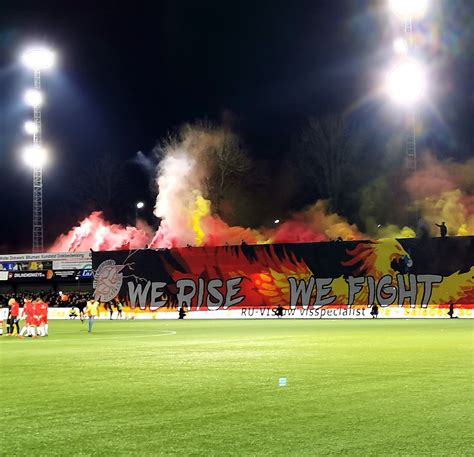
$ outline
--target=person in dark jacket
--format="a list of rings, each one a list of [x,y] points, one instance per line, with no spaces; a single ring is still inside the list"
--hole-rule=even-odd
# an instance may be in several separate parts
[[[449,309],[447,314],[448,314],[450,318],[455,318],[454,315],[454,305],[453,303],[449,303]]]
[[[275,312],[275,316],[279,317],[277,318],[282,318],[283,316],[284,308],[280,305],[275,309],[274,314]]]
[[[435,224],[440,230],[440,234],[442,238],[445,238],[447,235],[447,226],[446,226],[444,221],[440,224]]]
[[[378,318],[378,306],[375,302],[372,306],[370,314],[372,315],[372,318]]]

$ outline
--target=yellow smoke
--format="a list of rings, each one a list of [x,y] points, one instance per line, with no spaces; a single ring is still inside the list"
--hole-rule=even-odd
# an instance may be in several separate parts
[[[417,202],[422,211],[424,217],[429,224],[432,233],[438,233],[435,224],[445,221],[450,235],[466,236],[474,234],[474,215],[467,215],[465,207],[462,201],[463,193],[458,189],[441,192],[441,194],[433,197],[429,197]]]
[[[197,191],[195,191],[195,197],[194,208],[191,215],[191,226],[196,236],[195,241],[195,246],[201,246],[203,243],[205,234],[201,226],[201,219],[206,216],[210,214],[210,201],[203,198],[201,194]]]
[[[388,224],[388,225],[378,228],[377,239],[382,240],[380,239],[399,238],[413,238],[416,236],[415,232],[412,228],[405,226],[401,228],[397,226],[392,224]]]

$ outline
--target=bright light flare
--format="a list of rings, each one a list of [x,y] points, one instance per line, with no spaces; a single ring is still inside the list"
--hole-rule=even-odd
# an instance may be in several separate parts
[[[140,201],[136,203],[136,207],[137,209],[141,209],[145,206],[144,202]]]
[[[394,101],[402,105],[409,106],[414,104],[420,100],[424,95],[426,88],[426,80],[424,72],[421,66],[413,60],[405,60],[392,69],[388,76],[387,87],[388,93]]]
[[[43,167],[47,160],[47,153],[45,149],[41,146],[37,145],[31,145],[24,148],[23,158],[26,165],[33,168],[39,168]]]
[[[39,91],[35,89],[28,89],[25,94],[24,99],[26,103],[34,108],[41,106],[43,102],[43,94]]]
[[[55,61],[55,54],[51,50],[44,48],[34,48],[26,51],[22,56],[22,61],[24,65],[33,70],[46,70],[50,68],[54,65]]]
[[[428,4],[428,0],[389,0],[389,6],[393,13],[403,19],[414,19],[422,17],[425,13],[427,9]]]
[[[398,38],[393,42],[393,47],[395,52],[400,55],[404,55],[408,54],[409,49],[407,41],[403,38]]]
[[[38,133],[38,127],[35,122],[31,121],[27,121],[26,123],[25,121],[24,128],[25,132],[29,135],[34,135]]]
[[[279,219],[275,219],[274,222],[274,224],[279,224],[280,222],[280,220]]]

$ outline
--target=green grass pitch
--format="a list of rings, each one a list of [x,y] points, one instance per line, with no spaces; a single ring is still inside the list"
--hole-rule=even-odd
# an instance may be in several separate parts
[[[308,321],[96,321],[92,335],[86,332],[87,324],[79,321],[50,321],[50,337],[40,340],[0,337],[0,455],[138,455],[220,456],[229,455],[378,455],[473,455],[474,406],[473,399],[473,320]],[[278,387],[279,377],[287,377],[287,387]]]

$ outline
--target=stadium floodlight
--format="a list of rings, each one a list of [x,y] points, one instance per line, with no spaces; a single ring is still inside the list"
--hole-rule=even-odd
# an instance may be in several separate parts
[[[36,89],[30,89],[26,91],[24,98],[26,103],[32,107],[37,108],[41,106],[43,102],[43,96],[42,92]]]
[[[418,63],[411,59],[407,59],[394,67],[388,75],[387,88],[389,94],[394,101],[405,106],[412,106],[422,98],[426,89],[426,80],[423,69]]]
[[[409,47],[407,41],[403,38],[399,37],[394,41],[393,46],[395,52],[400,55],[407,55],[409,51]]]
[[[51,68],[55,62],[55,54],[50,50],[41,46],[37,46],[29,49],[24,52],[21,58],[23,63],[28,69],[32,70],[33,76],[33,89],[28,90],[25,95],[25,102],[33,108],[33,125],[28,124],[27,131],[32,135],[33,145],[25,151],[24,158],[25,162],[33,168],[33,252],[43,252],[43,187],[42,168],[46,160],[46,153],[42,146],[42,134],[41,107],[43,103],[43,95],[41,91],[41,72]]]
[[[46,70],[50,68],[54,65],[55,61],[55,54],[51,50],[44,48],[32,48],[23,53],[22,57],[22,61],[24,65],[31,69],[35,71],[39,71]]]
[[[403,19],[409,19],[420,18],[425,14],[428,4],[428,0],[389,0],[389,6],[392,12],[398,16]]]
[[[33,121],[26,121],[24,125],[24,129],[27,134],[29,135],[33,135],[37,134],[39,130],[37,124]]]
[[[145,206],[144,202],[140,201],[136,203],[136,207],[137,209],[141,209]]]
[[[24,161],[29,167],[34,168],[42,168],[46,162],[47,158],[47,152],[42,146],[35,144],[26,147],[24,151],[23,157]]]

